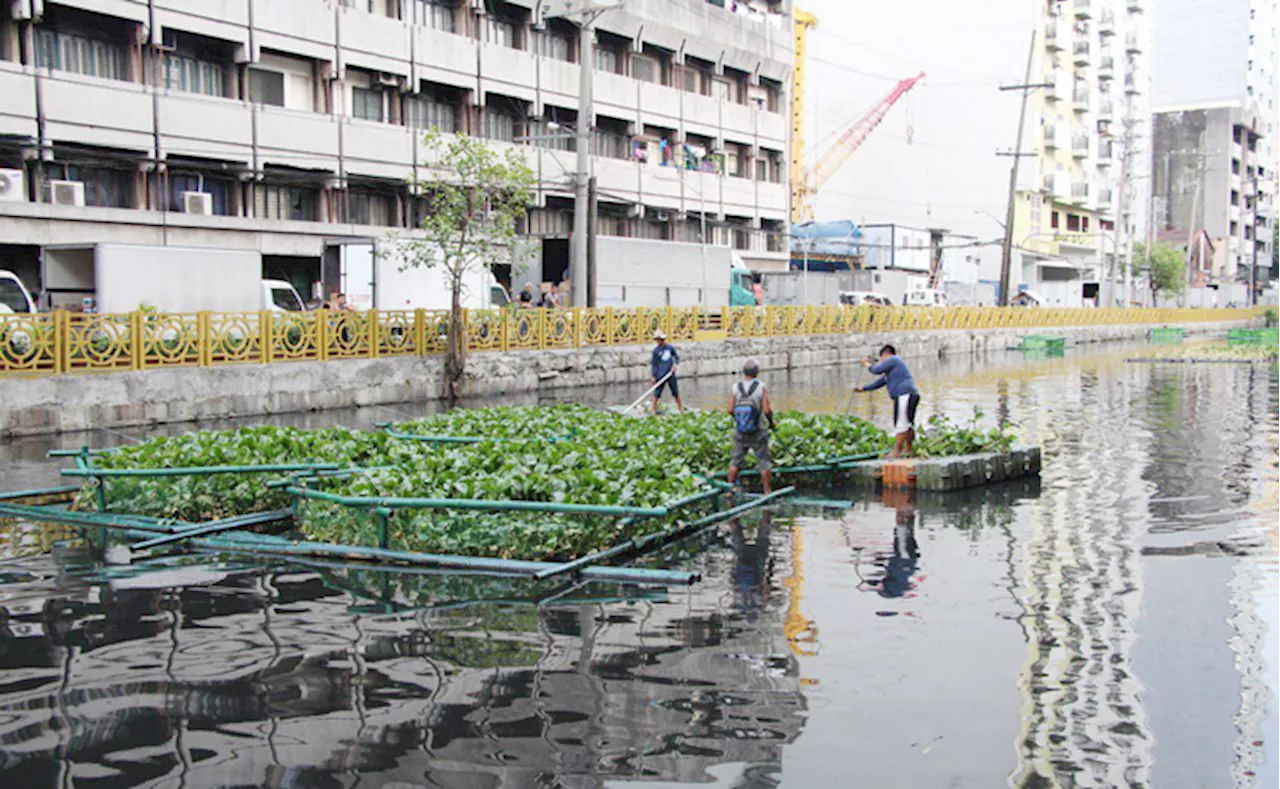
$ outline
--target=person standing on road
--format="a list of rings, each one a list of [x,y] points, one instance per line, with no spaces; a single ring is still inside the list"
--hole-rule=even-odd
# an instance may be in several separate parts
[[[728,478],[730,485],[735,484],[748,450],[754,455],[761,475],[763,491],[767,494],[772,492],[771,477],[772,460],[770,451],[768,430],[773,425],[773,411],[766,387],[758,378],[760,364],[754,359],[748,359],[743,366],[743,379],[733,385],[728,411],[733,420],[734,436]]]
[[[669,389],[680,413],[685,412],[680,398],[676,372],[680,359],[677,349],[666,341],[666,333],[660,329],[655,331],[653,336],[656,344],[651,354],[651,370],[652,382],[656,387],[653,398],[652,413],[657,414],[660,400],[665,389]]]
[[[895,445],[888,457],[895,458],[910,456],[913,450],[915,416],[920,396],[912,375],[906,364],[897,354],[893,345],[885,345],[880,350],[878,363],[868,358],[862,362],[870,373],[881,376],[865,387],[855,385],[854,392],[862,392],[887,387],[889,396],[893,402]]]

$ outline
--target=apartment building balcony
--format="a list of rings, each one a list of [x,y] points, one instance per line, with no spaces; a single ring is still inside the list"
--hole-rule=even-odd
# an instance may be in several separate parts
[[[135,83],[84,76],[64,71],[54,71],[44,78],[42,102],[48,138],[106,147],[145,151],[153,147],[152,96],[144,86]]]
[[[1083,205],[1087,203],[1089,198],[1090,190],[1088,182],[1073,182],[1070,191],[1070,199],[1072,203],[1079,205]]]
[[[1048,86],[1045,89],[1045,98],[1051,101],[1057,101],[1063,99],[1066,94],[1066,87],[1058,72],[1054,71],[1048,74],[1045,80]]]
[[[12,135],[16,137],[33,137],[37,135],[34,78],[33,71],[17,64],[0,60],[0,135]]]
[[[1055,194],[1055,174],[1047,174],[1043,176],[1042,183],[1042,191],[1050,195]]]
[[[617,159],[609,157],[595,157],[593,167],[600,190],[605,192],[622,193],[636,193],[639,189],[641,184],[640,175],[640,164],[630,159]]]
[[[1097,109],[1097,115],[1100,123],[1109,121],[1113,116],[1113,101],[1109,98],[1104,97],[1099,102]]]
[[[1050,51],[1061,51],[1064,47],[1063,40],[1059,38],[1059,32],[1057,22],[1051,21],[1045,25],[1045,46]]]
[[[1073,61],[1076,66],[1087,66],[1091,61],[1091,52],[1090,43],[1084,40],[1080,40],[1073,43]]]
[[[1126,4],[1127,10],[1131,13],[1144,13],[1145,9],[1145,3],[1141,0],[1126,0]]]
[[[1124,86],[1126,94],[1135,95],[1140,93],[1141,91],[1138,81],[1134,74],[1130,73],[1125,75],[1124,82]]]
[[[1097,123],[1097,132],[1100,137],[1110,139],[1115,137],[1111,119],[1099,119]],[[1108,106],[1108,117],[1110,114],[1110,109]]]
[[[1088,19],[1092,18],[1091,0],[1075,0],[1074,5],[1074,14],[1077,19]]]
[[[1132,54],[1140,54],[1143,50],[1143,46],[1138,35],[1132,32],[1125,35],[1125,52]]]
[[[202,158],[250,162],[253,142],[252,110],[241,101],[174,91],[157,97],[158,123],[161,133],[161,150],[163,155],[183,155]]]
[[[1103,140],[1098,148],[1097,165],[1100,168],[1109,168],[1113,162],[1113,143],[1109,140]]]
[[[1056,126],[1052,125],[1046,125],[1044,128],[1043,143],[1045,150],[1052,150],[1057,148],[1057,141]]]
[[[1115,20],[1114,13],[1109,9],[1104,9],[1101,14],[1097,25],[1097,29],[1100,36],[1107,37],[1115,35]]]
[[[337,38],[335,14],[321,12],[313,0],[252,0],[252,17],[254,28],[254,49],[265,48],[327,62],[333,60]]]
[[[1112,189],[1106,188],[1099,190],[1097,200],[1097,205],[1099,209],[1109,209],[1112,205]]]
[[[1073,90],[1073,110],[1078,113],[1083,113],[1088,111],[1090,107],[1090,92],[1087,86],[1077,84]]]
[[[254,108],[258,115],[258,142],[262,161],[293,167],[308,167],[316,169],[331,169],[335,166],[338,153],[338,125],[340,118],[326,114],[266,106]]]
[[[479,44],[475,39],[425,26],[412,26],[411,32],[415,54],[411,82],[415,85],[424,80],[471,91],[476,90],[476,68]],[[561,63],[547,59],[541,76],[544,90],[557,91],[576,98],[578,90],[578,68],[575,64]],[[552,64],[566,67],[559,70],[548,69]],[[535,76],[531,73],[526,76],[531,82]]]
[[[351,174],[401,181],[411,172],[415,162],[415,143],[419,133],[417,129],[393,124],[344,118],[343,135],[344,167]]]
[[[342,9],[340,16],[342,67],[353,66],[406,77],[410,76],[412,28],[402,21],[381,14],[355,10]]]
[[[482,42],[480,46],[480,72],[483,90],[532,102],[537,99],[537,87],[535,76],[537,68],[534,55],[530,52],[501,45]],[[599,86],[597,100],[604,104],[616,104],[620,98],[634,108],[636,99],[634,82],[626,78],[628,91],[615,93],[610,82],[605,78],[618,76],[597,72],[595,84]]]
[[[1097,71],[1097,76],[1100,81],[1108,81],[1114,79],[1114,57],[1107,55],[1100,58]]]
[[[1089,153],[1089,139],[1087,135],[1074,135],[1072,138],[1072,156],[1078,159],[1087,157]]]

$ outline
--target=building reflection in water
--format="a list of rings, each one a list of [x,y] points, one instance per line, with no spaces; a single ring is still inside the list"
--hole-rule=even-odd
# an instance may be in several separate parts
[[[68,786],[93,779],[112,786],[175,780],[184,786],[465,786],[603,785],[610,777],[704,783],[718,764],[742,771],[739,786],[773,786],[784,746],[800,734],[806,708],[784,630],[787,596],[775,594],[777,561],[790,557],[769,516],[735,522],[727,538],[733,551],[716,551],[703,562],[704,583],[690,590],[642,590],[602,584],[541,586],[454,575],[388,573],[320,565],[267,570],[226,565],[173,566],[149,580],[145,571],[107,582],[67,570],[87,558],[66,550],[7,572],[0,586],[0,786]],[[175,585],[185,574],[194,585]]]

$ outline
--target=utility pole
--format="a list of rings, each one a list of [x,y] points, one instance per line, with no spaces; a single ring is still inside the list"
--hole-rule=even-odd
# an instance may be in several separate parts
[[[1000,306],[1008,306],[1010,299],[1010,289],[1012,254],[1018,168],[1020,159],[1025,155],[1021,150],[1028,99],[1032,88],[1046,87],[1052,83],[1030,84],[1035,48],[1036,33],[1033,29],[1027,60],[1024,82],[1020,85],[1000,86],[1000,91],[1013,90],[1021,90],[1022,96],[1017,135],[1015,145],[1011,154],[1012,158],[1006,215],[1005,234],[1003,241],[1000,286],[998,302]]]
[[[1257,256],[1258,240],[1257,213],[1259,196],[1258,187],[1258,178],[1255,164],[1254,174],[1251,180],[1252,184],[1252,195],[1251,199],[1252,213],[1250,225],[1252,228],[1250,242],[1252,246],[1251,255],[1250,286],[1250,297],[1249,302],[1250,306],[1257,306]]]
[[[582,12],[579,36],[579,65],[580,71],[576,150],[575,195],[570,261],[571,303],[574,307],[590,303],[588,284],[589,275],[588,268],[590,197],[589,189],[591,132],[594,124],[592,88],[594,65],[594,23],[597,12],[591,12],[589,5]]]

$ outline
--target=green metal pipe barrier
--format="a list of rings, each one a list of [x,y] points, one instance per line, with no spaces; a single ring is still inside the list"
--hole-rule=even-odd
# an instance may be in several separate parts
[[[280,539],[268,539],[259,535],[230,534],[220,537],[191,539],[192,546],[207,550],[288,557],[296,556],[329,557],[458,570],[480,574],[525,577],[541,569],[556,566],[550,563],[477,557],[438,555],[361,546],[351,546],[309,542],[292,542]],[[582,570],[583,577],[590,580],[639,584],[690,585],[699,577],[694,572],[614,567],[589,567]]]
[[[0,501],[0,515],[38,522],[54,523],[67,526],[118,529],[137,529],[155,533],[168,533],[173,530],[173,526],[157,519],[152,519],[115,513],[89,512],[81,512],[51,507],[31,505],[21,505]]]
[[[570,440],[576,436],[576,429],[562,435],[546,437],[538,436],[523,438],[492,436],[459,436],[410,433],[397,430],[389,423],[377,423],[376,427],[382,430],[389,436],[396,439],[418,441],[426,443],[457,444],[475,444],[487,442],[508,443],[523,443],[544,441],[550,443]]]
[[[129,546],[132,551],[141,551],[167,544],[218,532],[239,529],[254,525],[277,522],[290,519],[292,515],[292,509],[256,513],[218,520],[198,525],[173,533],[141,541]]]
[[[664,517],[669,514],[667,507],[640,507],[506,500],[438,499],[407,497],[365,497],[345,496],[293,486],[286,489],[286,493],[298,497],[315,499],[352,507],[379,507],[423,509],[461,509],[491,511],[524,511],[571,514],[632,515],[651,517]]]
[[[532,576],[534,580],[544,580],[561,574],[578,570],[624,553],[642,551],[655,542],[663,544],[684,534],[733,517],[747,511],[761,506],[779,497],[790,495],[796,488],[788,487],[760,497],[752,501],[665,531],[634,539],[630,539],[604,550],[589,554],[570,561],[535,572]]]
[[[714,476],[696,475],[706,483],[723,491],[733,491],[735,486],[721,479],[719,479]]]
[[[673,512],[679,509],[699,503],[705,500],[712,499],[717,497],[723,495],[724,491],[718,488],[699,492],[668,503],[664,505],[669,513]]]
[[[0,493],[0,501],[7,500],[14,500],[30,498],[38,498],[77,493],[80,489],[81,485],[69,485],[54,487],[15,491]]]
[[[61,470],[62,476],[107,477],[140,477],[191,476],[219,474],[260,473],[319,470],[339,470],[341,466],[335,463],[298,463],[296,464],[266,464],[254,466],[229,465],[225,466],[206,466],[167,468],[146,468],[112,469],[82,468]]]

